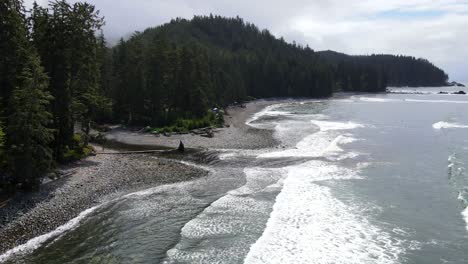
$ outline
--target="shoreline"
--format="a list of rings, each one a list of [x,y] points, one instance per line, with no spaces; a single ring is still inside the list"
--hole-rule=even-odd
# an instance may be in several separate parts
[[[0,250],[1,254],[34,238],[50,232],[74,218],[87,209],[102,203],[117,195],[122,195],[147,188],[184,181],[188,181],[205,176],[209,173],[197,167],[190,166],[174,160],[141,154],[127,156],[115,155],[100,155],[88,158],[76,165],[76,170],[71,176],[62,178],[54,182],[52,186],[48,186],[39,192],[32,194],[39,202],[24,213],[19,212],[12,220],[0,228]],[[21,200],[12,202],[22,207]],[[9,209],[14,211],[15,207]]]
[[[81,214],[85,210],[103,203],[107,200],[133,192],[168,184],[187,181],[206,176],[209,172],[200,168],[187,164],[177,157],[173,158],[148,154],[134,154],[130,155],[99,155],[90,157],[61,169],[61,174],[66,176],[42,185],[40,191],[29,194],[16,194],[6,207],[0,208],[0,255],[35,238],[53,231]],[[187,155],[196,155],[203,150],[230,149],[248,149],[271,148],[279,144],[273,137],[273,131],[254,128],[245,124],[250,117],[270,105],[288,101],[286,100],[258,100],[247,104],[246,108],[234,107],[228,108],[228,113],[225,117],[226,127],[218,130],[213,138],[205,138],[200,136],[184,135],[177,135],[169,137],[158,137],[145,133],[138,133],[122,130],[112,131],[106,136],[110,140],[116,142],[122,146],[127,146],[135,149],[156,148],[164,150],[175,149],[181,139],[188,149],[194,149]],[[111,148],[106,148],[106,152],[117,152]]]
[[[143,132],[133,132],[129,130],[118,128],[105,133],[106,140],[110,141],[106,145],[126,148],[129,146],[133,148],[146,149],[160,149],[164,150],[177,148],[181,140],[184,143],[185,147],[191,149],[250,149],[271,148],[279,144],[277,140],[273,138],[274,131],[255,128],[245,124],[251,116],[270,105],[290,101],[287,99],[273,99],[269,100],[263,99],[247,103],[245,108],[237,107],[228,107],[224,117],[226,126],[215,130],[213,138],[208,138],[197,135],[186,134],[180,135],[162,136],[164,135],[156,136],[152,134]]]

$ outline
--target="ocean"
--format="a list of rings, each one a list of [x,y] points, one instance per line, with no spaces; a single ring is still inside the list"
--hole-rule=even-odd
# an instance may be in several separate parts
[[[272,129],[280,145],[275,149],[243,150],[218,149],[209,151],[209,156],[216,156],[203,164],[192,164],[210,171],[210,176],[192,181],[157,187],[124,196],[91,209],[54,232],[38,238],[20,248],[24,253],[10,258],[10,252],[0,258],[8,263],[292,263],[449,263],[460,264],[468,262],[468,97],[463,95],[438,94],[439,91],[455,91],[461,88],[441,88],[400,89],[388,94],[339,94],[332,98],[320,100],[301,100],[271,105],[253,116],[247,123],[255,128]]]

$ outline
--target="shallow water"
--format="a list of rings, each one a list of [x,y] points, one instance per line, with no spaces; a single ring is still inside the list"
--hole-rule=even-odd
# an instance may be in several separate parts
[[[328,100],[310,100],[272,106],[257,114],[248,121],[251,126],[275,130],[275,135],[285,147],[269,150],[217,150],[217,157],[202,165],[211,171],[210,176],[190,182],[158,187],[123,197],[100,206],[60,232],[55,233],[28,248],[40,247],[31,253],[8,259],[12,263],[425,263],[468,263],[468,137],[468,96],[456,95],[438,95],[434,91],[446,88],[422,89],[429,94],[340,95]]]

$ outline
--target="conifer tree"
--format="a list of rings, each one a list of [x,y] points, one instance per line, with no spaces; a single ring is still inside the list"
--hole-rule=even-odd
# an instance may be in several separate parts
[[[9,98],[13,90],[17,85],[17,76],[21,72],[26,59],[25,54],[25,50],[29,44],[27,37],[27,30],[25,20],[23,13],[23,3],[19,0],[4,0],[0,2],[0,88],[0,107],[5,110],[0,112],[1,119],[5,120],[5,116],[9,114],[9,110],[7,107]]]
[[[1,164],[4,158],[3,156],[4,146],[5,135],[3,125],[0,124],[0,166],[3,164]]]
[[[44,66],[50,77],[50,90],[54,98],[52,105],[52,110],[54,118],[54,126],[57,131],[54,143],[54,152],[58,160],[64,160],[64,156],[69,149],[73,147],[73,138],[75,123],[80,123],[84,136],[86,145],[91,124],[97,117],[110,111],[110,100],[104,97],[100,86],[101,80],[101,62],[97,56],[102,47],[96,35],[97,32],[103,24],[103,19],[99,17],[99,13],[92,4],[78,2],[72,5],[63,0],[51,3],[48,9],[34,6],[32,17],[32,35],[33,41],[38,48]]]
[[[53,131],[47,127],[52,119],[51,115],[47,110],[51,97],[47,90],[48,81],[40,64],[38,56],[31,52],[23,70],[19,77],[18,85],[14,90],[10,98],[9,106],[11,109],[12,113],[8,118],[8,125],[6,129],[7,135],[7,155],[9,172],[15,175],[17,182],[23,184],[23,187],[29,189],[37,187],[40,181],[40,177],[52,166],[52,152],[49,146],[53,138]]]
[[[47,76],[43,71],[37,53],[29,41],[27,25],[22,1],[16,0],[8,0],[0,2],[0,34],[2,40],[0,46],[0,58],[2,93],[2,104],[7,107],[2,113],[5,126],[1,136],[5,138],[4,148],[7,172],[12,175],[15,183],[20,183],[26,188],[32,188],[38,185],[38,178],[50,168],[52,160],[49,145],[53,135],[51,130],[47,127],[51,120],[51,116],[47,108],[51,98],[47,90]]]
[[[103,20],[99,16],[99,12],[95,11],[95,7],[87,3],[82,3],[78,2],[73,5],[69,11],[71,19],[70,24],[72,31],[70,42],[71,44],[71,68],[70,72],[71,82],[72,102],[73,120],[79,123],[85,135],[85,140],[84,144],[87,145],[87,141],[91,126],[91,122],[95,120],[99,112],[106,112],[110,107],[108,100],[104,98],[100,90],[100,84],[101,80],[100,71],[100,62],[98,59],[98,53],[101,45],[96,36],[97,32],[103,24]]]

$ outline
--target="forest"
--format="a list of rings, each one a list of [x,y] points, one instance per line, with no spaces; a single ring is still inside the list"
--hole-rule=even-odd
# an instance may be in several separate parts
[[[163,25],[138,32],[112,46],[107,43],[101,29],[106,22],[92,4],[82,2],[70,4],[63,0],[50,2],[46,8],[34,4],[32,10],[26,10],[22,0],[2,0],[0,7],[0,190],[18,189],[33,190],[40,185],[41,177],[59,164],[71,162],[91,153],[89,132],[99,123],[116,123],[125,125],[158,127],[177,126],[194,128],[209,125],[213,118],[209,110],[256,98],[287,97],[327,97],[338,91],[363,92],[384,92],[387,86],[441,86],[447,82],[448,75],[426,60],[412,57],[387,55],[351,56],[330,51],[316,52],[310,47],[288,42],[239,18],[227,18],[219,16],[196,16],[190,20],[178,18]]]

